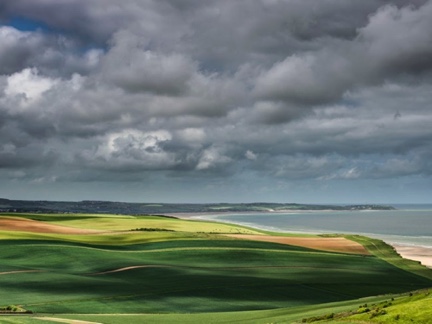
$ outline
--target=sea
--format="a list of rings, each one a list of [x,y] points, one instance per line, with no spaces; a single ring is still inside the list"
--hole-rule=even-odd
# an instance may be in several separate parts
[[[339,211],[330,210],[318,211],[303,211],[273,212],[222,214],[200,216],[199,218],[231,223],[277,232],[305,233],[316,234],[342,233],[347,234],[359,234],[380,239],[390,244],[397,244],[407,246],[414,246],[427,248],[432,250],[432,204],[393,205],[396,210],[361,210]]]

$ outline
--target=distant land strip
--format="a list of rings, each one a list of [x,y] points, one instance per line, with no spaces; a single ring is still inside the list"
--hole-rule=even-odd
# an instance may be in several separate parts
[[[394,210],[394,207],[386,205],[365,204],[363,205],[331,205],[284,203],[267,203],[263,202],[251,203],[226,203],[204,204],[192,204],[184,203],[180,204],[164,203],[134,203],[103,201],[96,201],[90,200],[74,202],[70,201],[45,201],[23,200],[12,200],[0,198],[0,212],[57,213],[80,213],[103,214],[156,215],[183,213],[211,213],[256,212],[274,212],[328,210]]]

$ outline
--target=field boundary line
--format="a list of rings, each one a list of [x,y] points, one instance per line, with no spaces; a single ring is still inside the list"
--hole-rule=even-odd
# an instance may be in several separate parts
[[[104,323],[87,321],[80,320],[68,319],[52,317],[33,317],[33,318],[41,320],[53,321],[54,322],[60,323],[75,324],[102,324]]]
[[[20,273],[27,273],[42,272],[46,272],[43,270],[16,270],[12,271],[0,272],[0,275],[17,274]]]

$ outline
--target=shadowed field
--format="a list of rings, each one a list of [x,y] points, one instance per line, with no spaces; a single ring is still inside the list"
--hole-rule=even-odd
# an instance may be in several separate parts
[[[431,279],[415,275],[415,267],[406,272],[404,261],[396,267],[386,261],[392,254],[386,255],[385,245],[376,250],[365,249],[367,241],[377,249],[377,244],[366,239],[354,241],[343,237],[307,237],[273,236],[240,226],[207,222],[191,221],[160,217],[108,215],[17,215],[0,215],[0,301],[5,304],[16,304],[40,314],[116,314],[100,322],[107,323],[120,323],[121,314],[190,313],[257,311],[310,307],[326,303],[349,301],[364,297],[392,293],[399,293],[431,286]]]

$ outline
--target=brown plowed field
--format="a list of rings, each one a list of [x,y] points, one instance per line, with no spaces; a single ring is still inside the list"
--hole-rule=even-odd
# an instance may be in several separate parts
[[[318,250],[334,252],[339,252],[357,254],[368,255],[369,253],[362,245],[356,242],[347,239],[342,237],[285,237],[279,236],[257,235],[228,234],[227,236],[235,238],[269,242],[285,244],[292,245],[314,249]]]
[[[45,233],[70,234],[91,234],[102,233],[102,231],[91,230],[75,228],[63,226],[55,225],[39,221],[21,218],[16,218],[2,217],[0,220],[0,230],[9,231],[20,231],[24,232]]]

